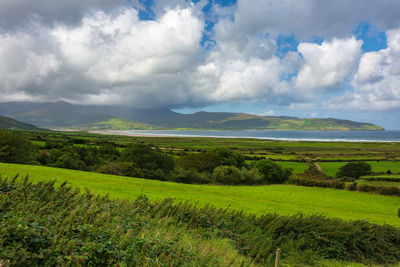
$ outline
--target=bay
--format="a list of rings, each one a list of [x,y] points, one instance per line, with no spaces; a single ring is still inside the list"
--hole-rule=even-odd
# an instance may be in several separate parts
[[[265,131],[261,130],[247,131],[196,131],[174,130],[114,130],[112,131],[108,131],[108,134],[119,134],[135,136],[165,136],[188,137],[208,137],[231,138],[253,138],[271,140],[294,141],[314,141],[337,142],[400,142],[400,131],[396,130],[376,131]]]

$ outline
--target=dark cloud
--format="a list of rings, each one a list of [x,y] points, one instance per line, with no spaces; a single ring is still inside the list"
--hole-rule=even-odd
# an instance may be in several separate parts
[[[56,23],[68,24],[73,25],[80,22],[83,16],[89,13],[97,10],[110,11],[114,10],[120,6],[126,4],[138,8],[143,7],[140,3],[136,1],[129,3],[124,0],[0,0],[0,29],[5,30],[15,29],[27,27],[28,24],[34,21],[38,21],[44,24],[52,26]]]

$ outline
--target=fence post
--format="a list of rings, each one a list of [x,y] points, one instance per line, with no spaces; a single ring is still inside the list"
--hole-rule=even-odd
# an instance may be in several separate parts
[[[281,253],[281,249],[279,248],[277,248],[276,252],[275,267],[279,267],[280,257]]]

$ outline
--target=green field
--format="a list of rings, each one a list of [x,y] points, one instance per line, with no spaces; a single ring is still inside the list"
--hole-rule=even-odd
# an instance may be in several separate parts
[[[293,170],[291,171],[295,174],[302,173],[308,168],[308,164],[307,163],[297,162],[281,162],[277,161],[276,163],[285,168],[288,168]]]
[[[396,161],[367,161],[367,163],[371,165],[373,173],[374,172],[387,172],[385,171],[390,170],[394,173],[400,173],[400,162]],[[336,176],[336,172],[337,173],[339,168],[344,165],[348,163],[346,162],[318,162],[318,163],[326,174],[330,176]]]
[[[361,178],[366,180],[370,179],[379,178],[384,178],[399,179],[400,181],[400,175],[393,175],[385,174],[381,174],[379,175],[370,175],[361,177]]]
[[[295,214],[301,212],[305,214],[320,214],[330,217],[335,217],[350,220],[364,219],[377,224],[388,224],[400,227],[400,221],[397,215],[397,210],[400,206],[400,198],[396,197],[376,195],[365,193],[323,188],[313,188],[285,185],[259,186],[227,186],[195,185],[181,184],[151,180],[70,170],[46,167],[25,165],[0,163],[0,174],[4,177],[12,177],[19,173],[21,177],[29,174],[32,181],[48,181],[56,179],[58,185],[66,180],[70,185],[84,189],[88,188],[91,192],[102,195],[109,194],[111,198],[128,199],[134,199],[139,195],[144,194],[154,200],[170,197],[180,200],[195,202],[202,206],[208,203],[220,208],[229,207],[239,210],[243,210],[248,213],[262,214],[268,212],[276,212],[283,215]]]
[[[383,181],[375,181],[361,180],[357,180],[357,182],[359,185],[363,184],[367,185],[378,186],[395,187],[399,187],[400,189],[400,184],[399,182]]]

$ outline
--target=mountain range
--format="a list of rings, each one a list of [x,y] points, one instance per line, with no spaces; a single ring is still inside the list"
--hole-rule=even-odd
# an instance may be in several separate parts
[[[52,103],[10,102],[0,103],[0,114],[22,122],[32,124],[38,127],[54,129],[111,130],[156,129],[195,129],[218,130],[385,130],[381,127],[370,123],[365,123],[329,118],[311,118],[307,119],[294,117],[280,116],[264,116],[242,113],[214,112],[199,112],[192,114],[183,114],[172,111],[166,108],[150,109],[144,109],[120,106],[80,105],[60,101]]]

